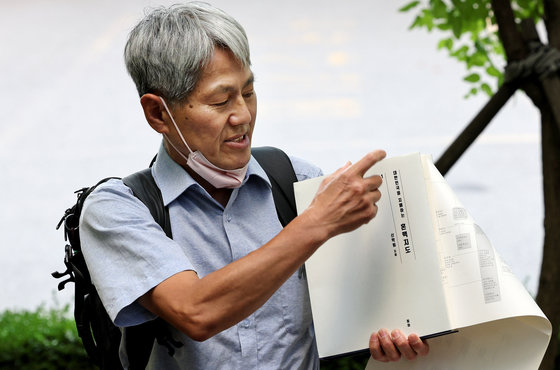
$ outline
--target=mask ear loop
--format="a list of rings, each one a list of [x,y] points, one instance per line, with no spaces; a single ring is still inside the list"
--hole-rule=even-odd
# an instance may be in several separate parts
[[[193,152],[187,143],[177,125],[163,97],[159,96],[160,100],[161,100],[166,111],[170,117],[173,124],[181,139],[186,147],[190,153],[191,154],[193,154]],[[183,153],[178,150],[168,137],[164,134],[167,140],[174,149],[186,160],[188,160],[188,159]]]
[[[180,151],[177,148],[168,137],[166,134],[163,134],[163,135],[167,140],[167,141],[172,147],[184,160],[188,162],[188,158]]]

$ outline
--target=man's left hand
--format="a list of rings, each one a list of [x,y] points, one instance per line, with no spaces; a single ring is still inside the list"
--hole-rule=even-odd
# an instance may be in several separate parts
[[[397,361],[403,356],[409,360],[415,359],[418,355],[423,356],[429,352],[429,347],[428,343],[423,341],[415,334],[411,334],[407,337],[399,330],[393,330],[390,334],[387,329],[382,329],[371,335],[369,345],[371,354],[374,359],[382,362]]]

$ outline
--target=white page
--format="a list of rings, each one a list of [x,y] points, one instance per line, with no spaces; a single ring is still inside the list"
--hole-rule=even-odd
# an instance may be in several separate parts
[[[516,316],[532,315],[545,317],[543,313],[507,265],[501,259],[482,230],[474,221],[447,183],[431,162],[425,160],[424,164],[430,180],[426,183],[432,208],[432,215],[434,220],[436,240],[440,253],[440,263],[451,325],[455,328],[465,327],[483,322]]]
[[[328,241],[306,263],[308,281],[320,358],[367,348],[370,334],[381,328],[401,328],[405,333],[432,334],[450,329],[435,242],[431,215],[425,187],[424,174],[420,154],[414,154],[401,157],[386,159],[375,165],[366,175],[383,174],[382,196],[378,204],[378,214],[371,222],[350,233],[340,235]],[[294,184],[299,214],[309,205],[322,179],[318,178]]]
[[[434,232],[440,253],[441,270],[449,311],[449,317],[454,328],[459,328],[458,333],[429,340],[430,353],[411,362],[404,360],[394,363],[381,363],[370,359],[366,370],[445,369],[465,370],[476,369],[521,369],[537,369],[543,357],[551,336],[551,325],[534,301],[496,252],[490,242],[465,209],[434,165],[424,158],[428,191],[434,222]]]

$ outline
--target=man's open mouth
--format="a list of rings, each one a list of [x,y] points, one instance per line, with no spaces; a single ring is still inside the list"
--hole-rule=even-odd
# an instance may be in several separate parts
[[[242,135],[232,139],[226,140],[226,142],[237,142],[235,143],[241,142],[245,139],[246,135]]]

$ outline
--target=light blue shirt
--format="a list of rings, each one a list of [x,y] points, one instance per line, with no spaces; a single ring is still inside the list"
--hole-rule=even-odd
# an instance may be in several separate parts
[[[152,217],[147,209],[120,180],[112,180],[102,185],[87,198],[83,209],[80,230],[82,247],[92,279],[110,316],[118,326],[131,326],[153,319],[154,315],[135,302],[139,297],[172,275],[185,270],[194,270],[200,278],[254,251],[278,234],[283,229],[277,217],[271,191],[271,185],[264,171],[255,159],[251,158],[245,180],[240,188],[234,189],[225,208],[212,198],[184,169],[171,159],[162,146],[151,172],[162,193],[164,203],[169,209],[173,240],[169,239]],[[306,277],[296,272],[273,295],[262,307],[236,325],[203,342],[196,342],[172,327],[173,337],[185,344],[171,357],[164,346],[154,344],[148,368],[165,369],[313,369],[319,368]],[[316,167],[296,158],[290,158],[299,181],[320,175],[321,171]],[[125,354],[122,358],[124,365],[128,362]]]

